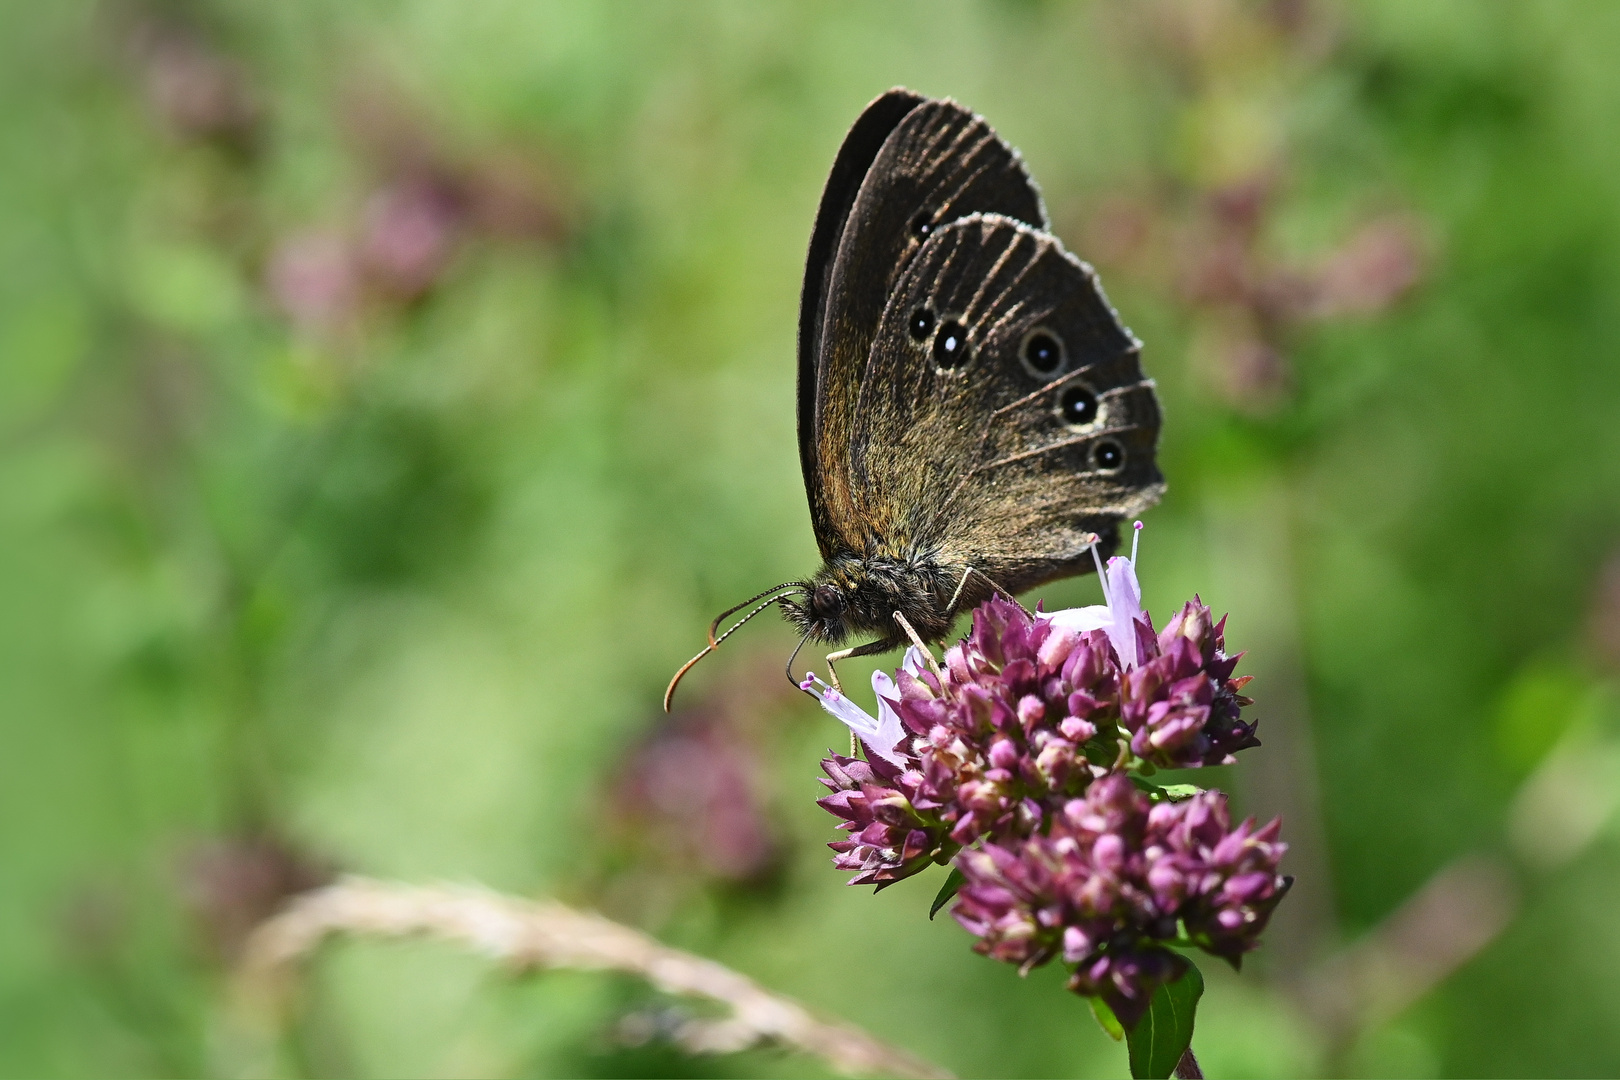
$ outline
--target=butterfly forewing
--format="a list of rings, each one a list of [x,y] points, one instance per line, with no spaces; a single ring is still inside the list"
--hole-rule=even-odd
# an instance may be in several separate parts
[[[798,340],[797,426],[801,464],[815,535],[824,557],[830,555],[829,544],[836,533],[830,515],[829,502],[843,503],[847,497],[847,480],[839,479],[836,488],[828,492],[829,481],[820,468],[815,440],[818,378],[817,369],[826,330],[827,298],[836,255],[863,180],[889,135],[910,112],[927,99],[898,87],[870,103],[846,135],[826,182],[812,233],[801,294]]]
[[[1089,536],[1153,504],[1164,487],[1154,458],[1160,419],[1156,398],[1138,363],[1139,346],[1110,308],[1093,273],[1048,233],[1006,217],[985,213],[936,229],[894,284],[872,344],[853,419],[851,476],[858,516],[887,550],[936,553],[946,563],[977,566],[1014,591],[1072,572],[1088,557]]]
[[[952,101],[919,99],[905,91],[892,91],[871,104],[846,139],[824,195],[812,242],[801,303],[799,409],[801,461],[818,542],[824,556],[861,549],[871,531],[861,512],[850,469],[857,404],[872,345],[889,294],[909,261],[950,223],[977,212],[993,212],[1043,227],[1046,220],[1040,197],[1017,155],[983,120]],[[868,159],[871,145],[886,125],[891,125],[875,155]],[[848,194],[861,162],[868,162],[852,197]]]

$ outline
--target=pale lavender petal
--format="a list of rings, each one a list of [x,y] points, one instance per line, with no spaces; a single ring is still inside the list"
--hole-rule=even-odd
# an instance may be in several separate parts
[[[1114,618],[1110,609],[1106,604],[1060,610],[1048,613],[1037,613],[1037,617],[1051,622],[1054,626],[1078,634],[1100,629],[1108,629],[1113,625]]]
[[[888,701],[879,695],[879,718],[874,718],[841,693],[812,675],[808,675],[800,686],[817,698],[822,708],[850,729],[870,748],[892,764],[902,768],[909,767],[912,763],[909,758],[893,749],[907,735],[904,725]],[[880,689],[880,673],[874,673],[873,684],[875,689]],[[892,693],[892,680],[888,681]]]
[[[1128,559],[1116,556],[1108,560],[1107,569],[1108,584],[1107,595],[1111,621],[1106,628],[1112,643],[1123,664],[1135,667],[1138,661],[1135,621],[1142,616],[1141,592],[1132,562]]]
[[[829,688],[819,697],[822,707],[852,730],[864,738],[869,738],[875,735],[879,727],[878,721],[835,689]]]
[[[893,677],[881,669],[873,673],[872,681],[874,691],[880,700],[898,701],[901,696]],[[925,662],[922,652],[914,645],[909,647],[904,655],[901,669],[915,678],[923,674]]]
[[[894,748],[904,739],[908,739],[909,735],[895,709],[882,697],[878,697],[879,715],[877,729],[867,743],[871,750],[898,767],[905,768],[914,766],[915,762],[904,753]]]
[[[901,697],[893,677],[883,670],[873,672],[872,685],[878,704],[878,717],[874,731],[869,735],[862,734],[870,748],[891,763],[903,768],[913,764],[912,759],[904,753],[897,753],[893,748],[909,734],[894,707]],[[901,669],[916,677],[924,671],[925,660],[921,651],[913,644],[905,653]]]
[[[901,696],[893,677],[883,670],[876,670],[872,676],[873,689],[881,705],[884,700],[898,701]]]
[[[863,738],[875,737],[879,727],[879,722],[833,687],[829,686],[813,675],[809,675],[800,686],[817,698],[822,708]]]
[[[900,697],[893,678],[882,670],[873,672],[872,683],[878,705],[878,717],[874,731],[866,739],[869,748],[892,764],[903,768],[913,764],[905,754],[896,752],[895,747],[908,733],[893,705]],[[914,646],[907,653],[904,669],[911,671],[912,654],[918,652]]]

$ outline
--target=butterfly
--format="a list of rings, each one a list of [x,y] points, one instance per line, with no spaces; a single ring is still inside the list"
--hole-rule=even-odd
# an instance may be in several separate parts
[[[681,676],[751,617],[776,604],[807,641],[838,646],[857,634],[873,639],[826,656],[834,687],[838,660],[943,639],[958,616],[998,592],[1008,596],[1090,570],[1119,544],[1119,524],[1157,502],[1165,487],[1155,459],[1161,415],[1153,384],[1140,369],[1140,342],[1119,322],[1094,272],[1051,235],[1043,202],[1019,155],[980,117],[950,99],[931,99],[897,87],[870,103],[844,138],[825,187],[809,245],[798,327],[798,442],[810,516],[823,564],[809,579],[784,583],[726,611],[711,623],[708,646],[677,673],[664,697],[666,710]],[[728,616],[758,604],[717,638],[716,630]]]

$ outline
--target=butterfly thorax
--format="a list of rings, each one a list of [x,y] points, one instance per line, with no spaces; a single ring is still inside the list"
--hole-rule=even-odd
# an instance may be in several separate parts
[[[898,645],[904,635],[893,616],[901,612],[925,641],[938,641],[948,634],[953,621],[948,609],[962,573],[932,557],[869,556],[846,554],[831,557],[809,581],[803,583],[802,593],[781,603],[786,618],[815,641],[838,645],[851,635],[869,634]]]

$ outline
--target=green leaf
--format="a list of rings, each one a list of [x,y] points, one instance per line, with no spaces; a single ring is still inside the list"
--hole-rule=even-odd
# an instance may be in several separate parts
[[[1102,998],[1093,996],[1088,999],[1094,1016],[1101,1027],[1115,1041],[1122,1041],[1125,1037],[1125,1030],[1109,1005]]]
[[[1173,802],[1187,799],[1199,793],[1202,789],[1192,784],[1183,784],[1157,785],[1137,775],[1131,775],[1130,779],[1138,789],[1148,794],[1154,802],[1168,800]]]
[[[960,870],[953,866],[946,880],[932,902],[929,913],[930,921],[952,899],[965,881],[965,877]]]
[[[1204,989],[1204,982],[1197,966],[1189,964],[1189,969],[1183,977],[1158,989],[1151,999],[1147,1013],[1127,1035],[1131,1073],[1134,1078],[1168,1078],[1191,1042],[1197,1003]]]

